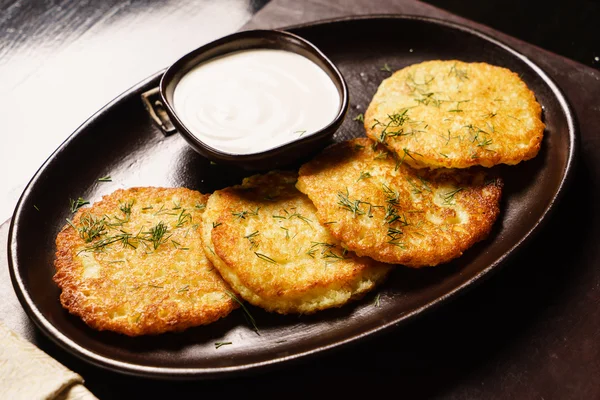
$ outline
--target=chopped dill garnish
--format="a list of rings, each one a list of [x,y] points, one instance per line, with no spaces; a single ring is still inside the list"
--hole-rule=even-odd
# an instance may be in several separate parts
[[[308,131],[304,130],[299,130],[301,131],[296,131],[293,133],[298,134],[299,134],[299,137],[301,137]]]
[[[142,210],[146,210],[153,209],[153,206],[146,206],[148,207],[143,207]]]
[[[169,238],[164,237],[168,230],[168,227],[161,221],[155,226],[150,229],[150,231],[144,233],[151,236],[147,239],[153,243],[154,251]]]
[[[248,211],[232,212],[232,215],[236,217],[240,220],[242,219],[246,219],[247,216],[257,216],[260,209],[260,207],[257,207],[256,210],[252,211]]]
[[[237,217],[237,218],[241,220],[241,219],[245,219],[248,214],[248,211],[243,211],[239,212],[232,212],[232,215]]]
[[[375,298],[373,304],[374,307],[379,307],[380,305],[380,294],[378,293]]]
[[[272,215],[272,218],[277,219],[290,219],[296,218],[301,220],[306,223],[310,226],[312,226],[312,221],[301,214],[297,212],[290,213],[287,209],[283,209],[283,211],[285,215]],[[293,211],[296,208],[292,208]]]
[[[70,209],[72,213],[74,213],[80,208],[85,205],[90,204],[90,202],[85,200],[81,197],[80,197],[76,200],[70,199]]]
[[[338,205],[342,208],[347,210],[353,213],[355,217],[358,215],[363,215],[366,213],[360,209],[361,201],[357,199],[353,201],[349,199],[349,193],[347,188],[345,193],[339,192],[337,193],[338,201]]]
[[[154,214],[155,216],[159,214],[164,208],[164,204],[161,204],[161,205],[160,209],[156,212]]]
[[[323,223],[323,225],[326,225],[338,223],[338,221],[330,221]]]
[[[111,176],[109,175],[102,177],[97,180],[100,182],[111,182],[112,180]]]
[[[361,180],[366,179],[371,177],[371,174],[368,172],[363,172],[365,171],[361,172],[359,178],[358,177],[357,182]]]
[[[333,260],[329,260],[329,263],[336,262],[339,260],[341,260],[345,259],[345,257],[341,255],[336,254],[331,250],[327,250],[322,256],[322,258],[327,259],[335,259],[332,261]]]
[[[387,63],[383,63],[385,64],[380,68],[381,71],[392,72],[392,70],[388,64]]]
[[[191,213],[187,212],[186,213],[186,209],[182,209],[182,210],[178,216],[177,222],[175,226],[178,228],[182,226],[186,223],[192,222],[192,217]]]
[[[353,119],[354,121],[363,122],[364,124],[364,115],[365,114],[361,113],[359,114],[354,118]]]
[[[383,150],[381,151],[379,151],[377,155],[373,158],[376,160],[381,159],[387,159],[388,153],[387,151]]]
[[[289,220],[290,219],[294,217],[295,217],[301,220],[310,225],[312,221],[309,219],[298,213],[294,213],[289,216]]]
[[[186,285],[177,291],[177,293],[180,293],[189,291],[189,285],[190,284]]]
[[[202,210],[205,209],[206,205],[205,204],[197,203],[196,202],[195,208]]]
[[[174,208],[173,206],[172,210],[177,210],[181,209],[180,200],[178,199],[174,200],[173,201]]]
[[[424,77],[422,82],[417,82],[414,78],[414,74],[409,74],[405,83],[414,94],[415,90],[419,94],[423,96],[429,94],[429,85],[435,78],[434,76]]]
[[[34,204],[33,206],[39,213],[40,210],[37,205]]]
[[[445,205],[452,205],[456,204],[454,202],[456,194],[464,190],[464,188],[457,188],[440,195],[439,195],[442,199]]]
[[[341,259],[345,259],[346,252],[343,252],[343,255],[338,255],[331,250],[337,247],[334,243],[320,242],[311,242],[311,246],[306,253],[306,254],[312,258],[315,258],[316,254],[320,251],[321,258],[326,260],[330,263],[336,262]]]
[[[488,145],[492,144],[492,139],[490,138],[485,138],[480,141],[478,141],[477,146],[480,147],[488,146]]]
[[[219,222],[212,222],[213,229],[221,225],[223,224]]]
[[[401,248],[405,248],[405,244],[402,242],[400,240],[404,232],[399,229],[391,227],[389,227],[388,230],[387,235],[389,239],[387,243]]]
[[[119,209],[126,215],[127,219],[129,219],[134,201],[132,200],[130,201],[125,203],[121,203],[119,206]]]
[[[377,120],[373,127],[380,125],[385,125],[379,136],[378,141],[381,143],[385,143],[388,137],[405,136],[413,133],[404,133],[403,125],[409,120],[407,113],[410,108],[404,108],[402,111],[394,114],[389,114],[388,117],[389,120],[387,124],[383,124]]]
[[[450,76],[453,74],[461,81],[463,81],[469,79],[469,77],[466,69],[460,69],[456,67],[456,62],[451,68],[449,73],[448,76]]]
[[[107,237],[96,242],[92,244],[85,248],[86,251],[102,251],[105,247],[114,243],[120,242],[123,247],[130,247],[136,250],[138,237],[133,237],[130,233],[122,232],[122,233]]]
[[[149,282],[148,286],[154,288],[164,288],[164,286],[157,285],[151,284]]]
[[[230,298],[239,304],[242,308],[244,312],[244,315],[247,321],[248,322],[252,325],[253,329],[256,333],[256,334],[260,336],[260,333],[256,324],[255,320],[243,302],[238,299],[236,295],[229,291],[225,290],[225,293],[230,296]]]
[[[382,189],[386,197],[386,202],[392,205],[398,205],[399,203],[399,193],[391,188],[385,184],[382,184]]]
[[[258,243],[255,237],[259,235],[259,231],[255,231],[250,234],[243,237],[249,240],[250,246],[251,244],[250,250],[254,250],[253,249],[258,247]]]
[[[78,228],[76,228],[72,221],[68,218],[66,218],[66,221],[69,226],[70,224],[70,227],[77,231],[78,231]]]
[[[386,223],[391,224],[400,219],[400,216],[394,206],[390,204],[388,204],[386,208],[386,212],[384,216],[384,220]]]
[[[398,168],[403,162],[406,156],[407,156],[415,161],[418,161],[411,155],[414,154],[422,157],[422,154],[418,153],[413,151],[414,152],[409,151],[407,148],[403,148],[403,151],[404,153],[401,159],[397,159],[397,163],[395,169],[396,171]]]
[[[69,224],[77,230],[81,239],[82,239],[87,243],[89,243],[106,232],[106,226],[104,217],[100,219],[96,217],[86,213],[81,217],[79,221],[80,225],[79,228],[75,228],[72,222],[68,220]]]
[[[410,184],[413,189],[412,192],[414,194],[421,194],[424,190],[430,192],[431,192],[431,190],[427,184],[427,181],[421,177],[416,176],[418,177],[416,178],[421,182],[421,186],[418,186],[416,182],[412,179],[408,177],[406,177],[406,181]]]
[[[453,112],[457,113],[465,111],[464,110],[460,108],[461,103],[469,102],[471,100],[463,100],[455,102],[457,103],[455,108],[453,109],[448,110],[448,112]]]
[[[277,261],[276,261],[269,257],[261,253],[255,252],[253,253],[260,259],[270,263],[277,264],[278,264]]]
[[[290,229],[283,227],[281,227],[279,228],[285,231],[285,237],[286,239],[290,239],[289,230]],[[297,233],[296,233],[291,238],[292,240],[295,236],[296,238]]]
[[[231,342],[216,342],[215,344],[215,348],[218,349],[223,346],[227,345],[231,345],[233,343]]]

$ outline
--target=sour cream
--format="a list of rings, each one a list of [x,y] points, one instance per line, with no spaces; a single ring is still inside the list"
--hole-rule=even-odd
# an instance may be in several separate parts
[[[284,50],[254,49],[231,53],[200,64],[186,73],[176,85],[173,97],[173,106],[179,119],[196,138],[215,149],[232,154],[249,154],[261,152],[310,135],[326,126],[334,120],[340,110],[340,96],[331,78],[317,65],[306,57]]]

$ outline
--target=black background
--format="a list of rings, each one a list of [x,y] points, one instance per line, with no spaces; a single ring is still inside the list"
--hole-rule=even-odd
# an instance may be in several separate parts
[[[600,70],[600,1],[588,0],[554,1],[532,0],[426,0],[425,2],[464,17],[489,26],[495,29],[548,50]]]

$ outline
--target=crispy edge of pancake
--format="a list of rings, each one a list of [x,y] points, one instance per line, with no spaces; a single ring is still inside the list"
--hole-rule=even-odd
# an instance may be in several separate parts
[[[499,204],[502,187],[500,178],[494,178],[477,186],[471,191],[467,186],[453,193],[452,186],[439,188],[426,178],[440,176],[449,182],[482,175],[487,172],[480,168],[476,173],[469,170],[415,170],[399,164],[384,147],[366,138],[359,138],[333,145],[301,167],[297,188],[308,195],[317,207],[317,215],[321,223],[334,222],[326,225],[330,232],[348,248],[361,256],[367,256],[383,262],[399,264],[415,268],[441,264],[458,257],[475,243],[484,239],[488,236],[500,212]],[[429,206],[436,201],[443,204],[443,199],[429,198],[428,191],[442,196],[448,192],[448,200],[453,204],[431,207],[437,213],[429,213],[430,208],[424,203],[418,207],[411,203],[418,189]],[[470,220],[479,214],[476,223],[471,223],[463,233],[462,226],[453,224],[462,217],[456,205],[478,211],[469,213]],[[437,228],[423,238],[424,227],[434,224],[435,219],[446,231]],[[428,246],[423,248],[406,246],[408,240],[412,243],[427,240]],[[397,214],[389,211],[391,205]],[[365,177],[367,171],[370,175]]]
[[[55,273],[53,280],[61,290],[60,299],[62,306],[72,314],[78,316],[90,327],[97,330],[107,330],[131,336],[150,335],[173,331],[181,331],[194,326],[209,324],[227,315],[239,305],[226,295],[217,304],[211,305],[206,304],[200,313],[194,311],[190,308],[180,307],[172,302],[168,302],[166,310],[160,306],[165,306],[165,301],[150,305],[140,320],[133,323],[107,318],[104,315],[109,309],[87,301],[81,288],[84,282],[81,277],[84,267],[77,253],[87,245],[73,226],[79,226],[81,217],[85,215],[93,215],[100,209],[102,215],[111,210],[118,211],[121,203],[133,199],[142,203],[146,200],[165,196],[165,201],[172,195],[180,196],[182,204],[193,201],[197,205],[204,205],[208,196],[192,190],[183,188],[135,187],[128,189],[118,189],[90,207],[80,208],[74,216],[72,222],[64,226],[56,237]],[[228,289],[227,285],[215,271],[212,275],[210,284],[217,291]],[[194,218],[201,218],[203,207],[192,209]],[[203,250],[199,248],[199,256],[204,257]],[[185,294],[193,294],[193,290],[188,289]],[[206,267],[212,267],[207,259]],[[167,312],[159,317],[155,314]]]
[[[434,60],[411,65],[396,72],[382,82],[365,112],[364,125],[368,137],[385,144],[414,168],[466,168],[476,165],[491,167],[498,164],[514,165],[535,157],[540,149],[545,126],[541,119],[542,110],[533,93],[517,74],[505,68],[483,63],[466,63],[456,60],[441,61]],[[450,87],[475,86],[464,91],[453,90],[437,91],[428,86],[437,86],[441,78]],[[427,79],[429,70],[438,72]],[[450,101],[449,93],[457,97]],[[414,75],[424,75],[418,79]]]
[[[359,299],[383,280],[392,267],[364,257],[359,257],[343,250],[334,238],[314,218],[314,207],[307,197],[295,189],[296,172],[275,172],[259,175],[245,179],[242,185],[215,192],[208,201],[205,224],[216,225],[210,236],[205,233],[203,237],[207,253],[215,260],[214,264],[228,283],[248,302],[272,312],[283,314],[295,313],[310,314],[327,308],[340,307],[350,301]],[[278,265],[259,258],[250,250],[246,256],[240,256],[248,246],[247,238],[240,236],[240,229],[244,229],[239,214],[240,210],[250,210],[260,206],[268,213],[266,222],[275,228],[274,235],[280,235],[284,241],[284,232],[270,214],[287,208],[301,217],[287,220],[290,229],[309,229],[305,221],[313,218],[312,223],[317,231],[310,230],[307,236],[315,235],[321,239],[324,234],[329,242],[337,243],[336,256],[353,257],[347,260],[341,260],[326,267],[329,273],[315,279],[297,276],[307,265],[314,268],[317,261],[307,257],[294,263]],[[272,247],[264,249],[265,241],[260,243],[260,251],[272,255],[273,247],[282,248],[281,243],[274,242]],[[256,197],[270,199],[256,201]],[[315,252],[317,259],[320,248]],[[261,231],[267,234],[259,223]],[[248,189],[257,191],[250,194]]]

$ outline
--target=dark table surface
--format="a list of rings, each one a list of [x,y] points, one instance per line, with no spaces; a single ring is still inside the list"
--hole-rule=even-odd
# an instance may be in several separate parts
[[[598,6],[590,1],[563,3],[502,1],[430,1],[520,38],[516,39],[417,1],[295,1],[291,0],[255,1],[197,2],[119,1],[93,2],[0,0],[2,41],[0,49],[0,109],[4,110],[5,129],[2,157],[9,156],[26,170],[14,179],[0,211],[9,216],[20,191],[43,160],[75,127],[112,97],[156,70],[168,65],[178,55],[205,42],[242,27],[262,27],[275,27],[339,16],[380,13],[399,13],[427,15],[469,24],[515,47],[542,67],[559,84],[575,109],[580,125],[579,163],[573,183],[544,231],[534,239],[526,249],[490,279],[449,304],[393,332],[316,358],[256,375],[215,381],[169,383],[119,375],[93,367],[60,350],[33,327],[17,301],[8,276],[5,245],[0,246],[0,318],[5,324],[84,377],[87,387],[100,398],[234,396],[261,394],[270,397],[303,397],[329,393],[350,398],[391,393],[405,398],[492,399],[600,399],[600,268],[598,200],[600,196],[600,136],[596,133],[600,120],[600,85],[598,35],[592,28],[599,17]],[[117,78],[109,65],[117,61],[125,67]],[[530,41],[581,63],[543,50],[520,40]],[[0,241],[6,243],[8,224],[0,226]],[[13,134],[29,135],[27,140],[10,139]],[[25,123],[17,118],[33,114]],[[64,106],[72,112],[60,112]]]

